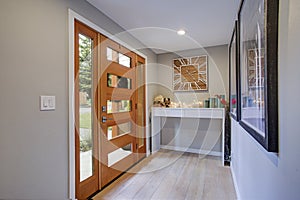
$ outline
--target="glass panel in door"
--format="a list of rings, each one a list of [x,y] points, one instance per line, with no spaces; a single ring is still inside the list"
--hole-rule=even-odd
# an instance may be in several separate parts
[[[108,61],[112,61],[117,63],[128,68],[130,68],[131,64],[131,60],[130,57],[127,56],[123,54],[108,47],[106,50],[106,58]]]
[[[116,137],[121,136],[125,134],[129,134],[131,131],[132,127],[131,122],[124,122],[126,123],[121,123],[116,125],[108,126],[107,131],[107,139],[110,140],[115,138]]]
[[[93,134],[92,117],[92,107],[93,103],[92,94],[92,50],[93,43],[92,39],[79,33],[79,113],[80,115],[79,120],[80,136],[79,134],[80,142],[80,182],[81,182],[88,178],[92,176],[93,172],[93,137],[92,132]]]
[[[113,151],[108,154],[108,167],[110,167],[119,161],[123,159],[131,154],[132,154],[132,144],[128,144],[128,145],[122,147],[117,149],[118,150]]]
[[[108,80],[107,85],[108,87],[117,88],[131,89],[131,79],[125,77],[119,76],[112,74],[108,73],[107,78]]]
[[[108,114],[117,113],[127,112],[131,111],[131,101],[129,100],[107,100],[107,112]]]

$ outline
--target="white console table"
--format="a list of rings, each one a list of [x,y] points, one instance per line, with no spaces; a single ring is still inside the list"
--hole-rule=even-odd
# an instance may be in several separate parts
[[[221,150],[222,162],[224,165],[224,137],[225,115],[225,109],[223,108],[171,108],[153,107],[152,110],[152,126],[151,124],[152,132],[152,152],[157,152],[160,148],[164,148],[161,145],[161,119],[164,118],[169,117],[182,118],[213,119],[222,120],[220,129],[218,129],[221,133],[221,141],[222,145]],[[179,148],[175,150],[180,150],[180,148]],[[183,133],[178,133],[181,134],[185,134]]]

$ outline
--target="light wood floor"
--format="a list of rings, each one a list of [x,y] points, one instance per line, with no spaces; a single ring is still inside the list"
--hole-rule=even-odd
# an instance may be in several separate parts
[[[139,199],[143,200],[148,199],[162,199],[179,200],[183,199],[190,200],[231,200],[236,199],[236,196],[231,176],[230,168],[222,166],[221,161],[219,157],[206,156],[188,153],[165,150],[160,150],[160,151],[150,156],[139,163],[118,179],[95,196],[94,195],[93,200],[107,199],[108,200],[124,200]]]

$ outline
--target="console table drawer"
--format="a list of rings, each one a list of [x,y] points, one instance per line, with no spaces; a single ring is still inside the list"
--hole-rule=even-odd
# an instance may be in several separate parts
[[[164,108],[154,108],[152,113],[154,117],[155,116],[168,117],[181,117],[183,115],[183,111],[180,109]]]

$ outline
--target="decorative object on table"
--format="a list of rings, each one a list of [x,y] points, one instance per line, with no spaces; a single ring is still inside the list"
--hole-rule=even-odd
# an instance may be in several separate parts
[[[168,107],[174,108],[178,108],[178,104],[174,102],[170,102],[170,106]]]
[[[153,102],[153,106],[156,107],[160,107],[164,106],[164,97],[161,95],[159,95],[155,97]]]
[[[170,107],[170,102],[171,104],[170,98],[164,98],[164,103],[165,107]]]
[[[229,108],[231,117],[235,119],[237,121],[239,121],[240,114],[240,110],[238,105],[237,107],[237,98],[240,98],[239,97],[238,93],[240,84],[239,83],[239,32],[239,25],[238,21],[235,21],[235,24],[231,39],[229,46],[229,99]]]
[[[278,152],[278,68],[277,64],[278,60],[278,16],[279,0],[243,0],[239,9],[238,18],[240,30],[240,84],[239,93],[241,101],[238,101],[241,110],[240,123],[243,128],[264,147],[267,151],[274,152]]]
[[[225,106],[225,108],[228,107],[229,107],[229,103],[226,101],[225,96],[226,95],[216,95],[217,100],[218,98],[219,105],[220,107],[220,103],[224,109]]]
[[[212,108],[218,108],[218,99],[214,97],[210,97],[209,100],[209,107]]]
[[[203,56],[199,56],[184,58],[178,58],[173,60],[173,90],[176,91],[207,91],[208,89],[208,74],[207,57],[208,56],[204,55]]]
[[[209,100],[205,100],[204,103],[204,108],[209,108],[209,103],[210,105]]]
[[[225,107],[227,102],[226,103],[225,96],[226,95],[216,95],[217,99],[216,100],[216,107],[219,108],[224,108]]]
[[[204,106],[204,101],[199,101],[198,104],[199,108],[203,108]]]

